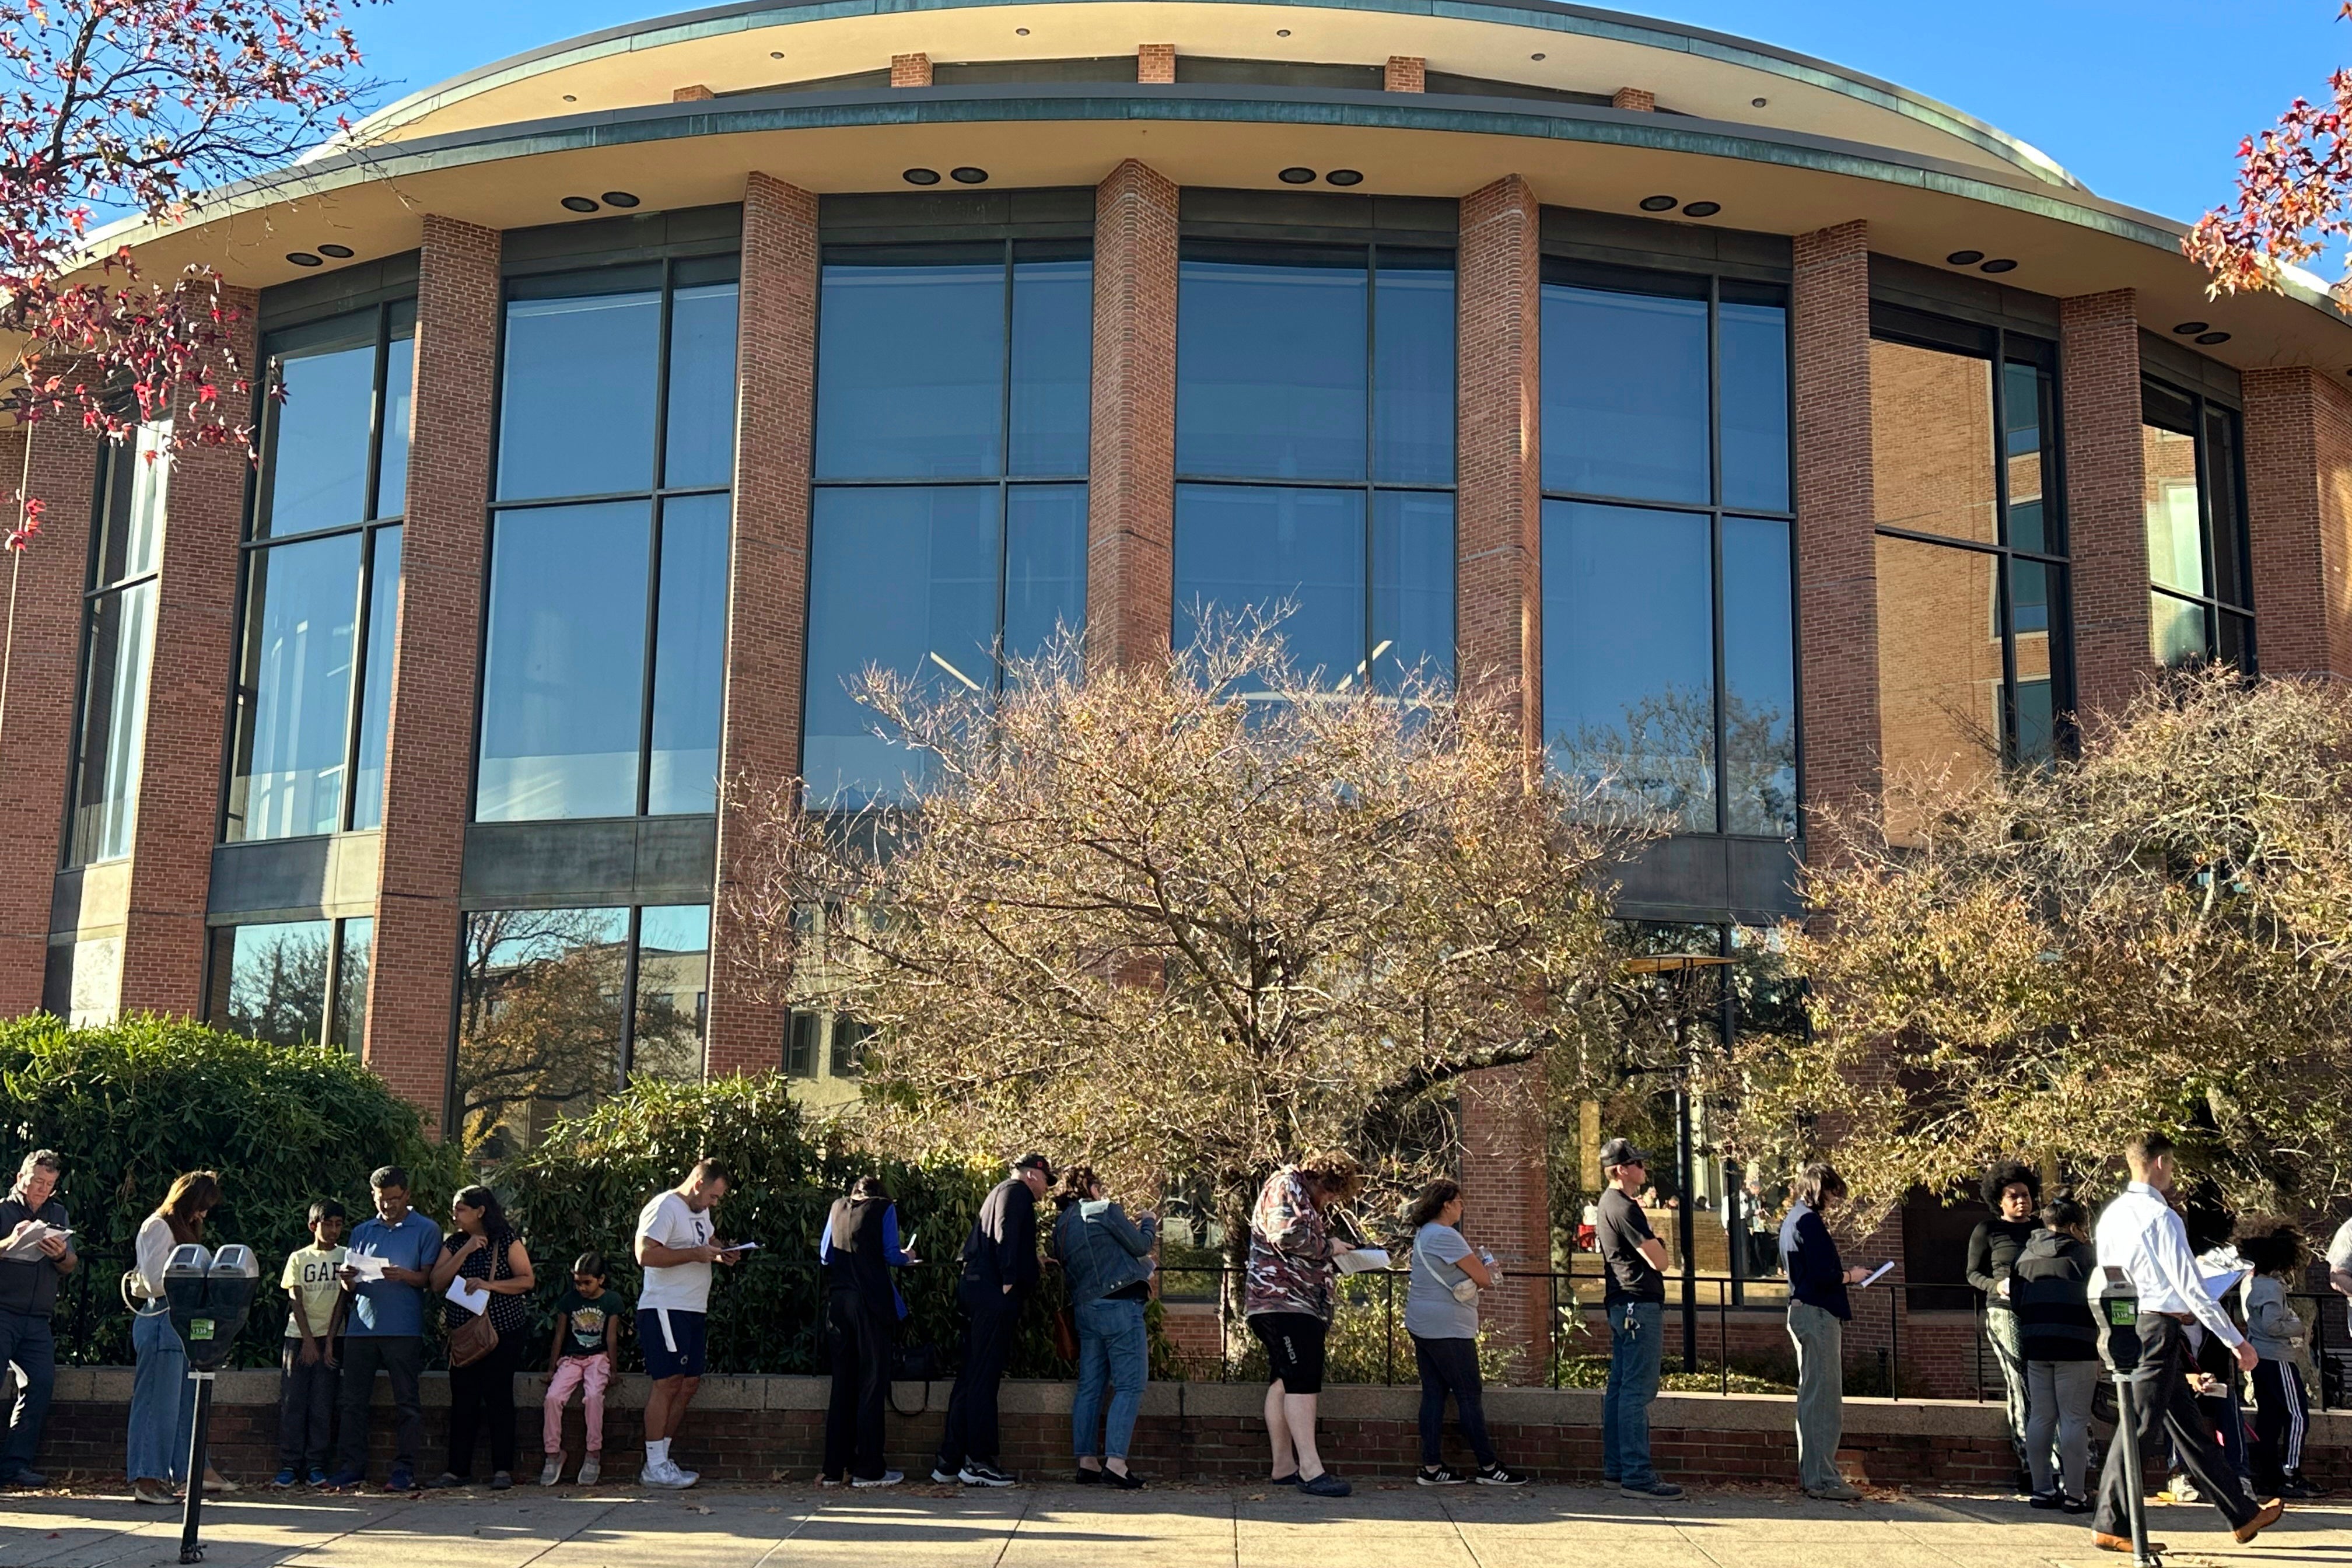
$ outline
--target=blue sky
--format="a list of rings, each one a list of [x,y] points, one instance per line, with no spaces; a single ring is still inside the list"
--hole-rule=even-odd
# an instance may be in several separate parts
[[[1664,0],[1619,7],[1742,35],[1848,66],[1948,102],[2040,147],[2104,195],[2186,221],[2228,195],[2238,140],[2273,121],[2294,95],[2321,96],[2329,70],[2352,61],[2352,24],[2335,23],[2336,0],[1996,0],[1928,5],[1915,0]],[[658,0],[397,0],[354,15],[372,73],[387,82],[383,102],[483,63],[568,37],[686,7]]]

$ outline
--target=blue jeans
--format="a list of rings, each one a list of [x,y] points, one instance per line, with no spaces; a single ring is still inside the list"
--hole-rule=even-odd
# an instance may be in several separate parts
[[[1633,1488],[1646,1488],[1657,1482],[1650,1453],[1650,1407],[1659,1385],[1663,1343],[1662,1302],[1622,1302],[1607,1307],[1612,1338],[1612,1356],[1604,1397],[1602,1428],[1603,1477]]]
[[[130,1479],[184,1482],[192,1436],[194,1394],[184,1349],[165,1311],[136,1315],[131,1331],[136,1364],[129,1426],[127,1467]]]
[[[1074,1454],[1080,1458],[1096,1456],[1126,1459],[1148,1374],[1148,1353],[1143,1301],[1105,1299],[1082,1303],[1073,1314],[1080,1343],[1080,1375],[1073,1405]],[[1103,1409],[1107,1386],[1109,1393],[1107,1422]],[[1099,1451],[1095,1441],[1097,1429],[1103,1434]]]
[[[55,1384],[54,1344],[49,1318],[0,1310],[0,1365],[13,1366],[20,1391],[8,1423],[5,1447],[0,1447],[0,1483],[33,1468]]]

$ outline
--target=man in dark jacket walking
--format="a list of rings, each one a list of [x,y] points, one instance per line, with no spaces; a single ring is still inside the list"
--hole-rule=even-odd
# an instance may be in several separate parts
[[[984,1201],[964,1245],[959,1295],[967,1315],[962,1361],[950,1394],[942,1441],[930,1475],[933,1481],[990,1487],[1013,1486],[1016,1479],[996,1465],[999,1449],[998,1391],[1021,1310],[1039,1282],[1040,1268],[1034,1208],[1055,1178],[1047,1157],[1033,1152],[1015,1162],[1007,1179],[993,1187]]]

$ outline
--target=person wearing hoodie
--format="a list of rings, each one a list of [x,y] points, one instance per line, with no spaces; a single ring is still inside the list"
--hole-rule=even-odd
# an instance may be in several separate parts
[[[2095,1321],[2085,1296],[2095,1258],[2088,1237],[2086,1209],[2063,1191],[2040,1209],[2041,1225],[2015,1259],[2009,1278],[2009,1300],[2017,1322],[2026,1374],[2027,1402],[2025,1456],[2031,1476],[2032,1507],[2078,1514],[2089,1511],[2087,1479],[2090,1415],[2099,1375]]]
[[[2252,1377],[2255,1400],[2254,1437],[2250,1457],[2257,1489],[2264,1495],[2309,1500],[2325,1494],[2301,1474],[2300,1463],[2307,1422],[2307,1402],[2296,1358],[2307,1329],[2286,1302],[2286,1283],[2304,1270],[2310,1252],[2299,1228],[2284,1219],[2264,1216],[2246,1222],[2238,1234],[2239,1253],[2254,1271],[2242,1289],[2248,1338],[2258,1358]]]

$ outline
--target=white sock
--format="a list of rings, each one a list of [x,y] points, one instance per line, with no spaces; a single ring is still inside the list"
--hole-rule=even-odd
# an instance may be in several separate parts
[[[669,1439],[647,1440],[646,1447],[647,1466],[656,1468],[668,1462]]]

